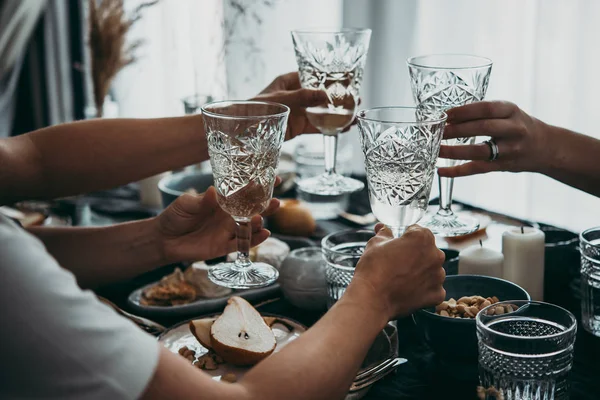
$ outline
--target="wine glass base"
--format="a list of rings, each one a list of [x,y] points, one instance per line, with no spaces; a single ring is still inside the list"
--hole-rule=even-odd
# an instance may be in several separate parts
[[[328,174],[326,173],[315,177],[303,179],[297,183],[299,188],[304,192],[315,195],[328,196],[336,196],[355,192],[364,189],[364,183],[358,180],[350,178],[337,174]]]
[[[447,215],[447,216],[436,213],[427,217],[421,222],[418,224],[431,230],[433,234],[444,237],[454,237],[467,235],[478,230],[480,225],[479,220],[473,217],[459,213]]]
[[[245,268],[241,268],[234,262],[224,262],[211,267],[208,272],[208,276],[211,281],[217,285],[234,289],[247,289],[263,287],[271,284],[277,280],[279,273],[277,269],[270,265],[262,262],[256,262]]]

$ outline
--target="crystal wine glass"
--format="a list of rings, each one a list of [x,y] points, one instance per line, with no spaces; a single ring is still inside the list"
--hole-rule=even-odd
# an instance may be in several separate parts
[[[272,197],[281,148],[285,135],[289,110],[287,106],[275,103],[254,101],[221,101],[202,106],[202,112],[207,138],[209,155],[213,173],[218,202],[222,209],[233,217],[237,225],[238,256],[234,262],[224,262],[211,267],[208,275],[211,281],[219,285],[232,288],[243,289],[269,285],[277,279],[278,271],[272,266],[262,262],[250,262],[249,255],[251,236],[250,219],[266,209]]]
[[[445,110],[470,103],[483,100],[487,89],[493,61],[487,58],[469,55],[455,54],[438,54],[414,57],[407,60],[413,95],[417,104],[424,108]],[[423,221],[422,225],[430,229],[433,233],[446,237],[451,237],[465,235],[476,231],[479,227],[479,221],[475,218],[460,213],[454,214],[451,208],[452,202],[453,178],[447,178],[439,177],[439,187],[440,191],[439,206],[437,213]],[[447,145],[473,144],[476,138],[457,138],[443,141]],[[454,166],[462,162],[457,160],[438,159],[438,167],[445,167]]]
[[[292,37],[299,70],[300,81],[303,88],[323,90],[327,93],[328,100],[322,104],[312,107],[308,107],[306,111],[308,120],[324,135],[325,173],[319,176],[299,180],[298,185],[302,191],[315,195],[336,196],[361,190],[364,186],[362,182],[337,174],[335,170],[338,134],[351,124],[355,116],[359,99],[359,93],[371,35],[371,29],[344,29],[340,31],[292,31]]]
[[[442,110],[407,107],[382,107],[360,111],[357,116],[361,143],[364,154],[370,202],[373,213],[379,221],[387,225],[392,231],[395,237],[400,237],[407,227],[418,222],[426,212],[433,179],[436,162],[438,156],[446,119],[446,115]]]

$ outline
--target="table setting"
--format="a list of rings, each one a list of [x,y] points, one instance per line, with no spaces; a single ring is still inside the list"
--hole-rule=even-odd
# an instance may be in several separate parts
[[[443,140],[447,109],[483,100],[492,74],[492,61],[484,57],[456,54],[427,55],[408,58],[407,67],[415,104],[360,109],[359,98],[371,33],[370,29],[345,29],[337,31],[300,30],[291,32],[302,87],[326,91],[329,103],[306,110],[309,120],[323,134],[323,174],[298,177],[294,172],[282,175],[279,163],[290,108],[276,103],[253,101],[218,101],[201,105],[212,171],[183,170],[163,178],[157,185],[164,208],[184,192],[202,193],[214,184],[220,206],[237,222],[238,252],[221,258],[165,266],[129,281],[96,290],[113,308],[155,336],[164,346],[196,362],[211,352],[187,327],[198,319],[225,317],[232,298],[251,305],[264,318],[271,318],[276,352],[315,323],[344,294],[377,221],[386,225],[397,239],[413,224],[424,226],[436,234],[436,244],[445,254],[445,302],[389,323],[373,344],[348,393],[348,399],[423,399],[446,398],[469,399],[600,399],[596,361],[600,353],[600,228],[591,228],[579,234],[548,225],[502,215],[452,200],[453,178],[438,178],[440,198],[429,201],[437,167],[456,165],[457,161],[438,159],[440,145],[472,144],[474,139]],[[144,218],[158,211],[139,205],[139,192],[134,184],[114,190],[53,202],[46,211],[81,226]],[[336,172],[337,139],[355,120],[365,161],[365,176],[345,176]],[[250,245],[250,220],[265,210],[274,194],[283,201],[281,209],[264,221],[273,237],[253,249]],[[340,208],[332,219],[314,219],[308,200]],[[238,379],[244,372],[218,361],[210,374],[221,379],[231,373]],[[498,146],[487,139],[492,161],[498,156]],[[278,174],[285,180],[279,188],[273,188]]]

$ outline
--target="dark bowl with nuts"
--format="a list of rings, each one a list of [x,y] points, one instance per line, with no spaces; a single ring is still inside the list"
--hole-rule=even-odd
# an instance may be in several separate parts
[[[521,287],[507,280],[491,277],[475,275],[455,275],[446,277],[444,288],[446,292],[446,301],[437,306],[417,311],[413,316],[415,322],[425,341],[439,358],[458,360],[465,362],[476,361],[478,355],[475,317],[480,310],[494,303],[513,300],[530,300],[529,294]],[[510,307],[504,306],[499,309],[493,308],[496,313],[507,313],[516,311],[517,307]]]

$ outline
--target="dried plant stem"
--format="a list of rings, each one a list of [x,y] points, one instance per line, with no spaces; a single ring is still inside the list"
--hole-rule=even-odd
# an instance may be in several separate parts
[[[142,43],[140,39],[127,44],[126,36],[133,24],[139,20],[143,9],[156,4],[158,0],[144,3],[137,7],[131,15],[126,15],[124,8],[124,0],[89,0],[89,44],[91,59],[91,71],[94,95],[94,100],[97,112],[97,117],[101,117],[104,100],[110,88],[112,81],[119,71],[136,60],[135,51]]]

